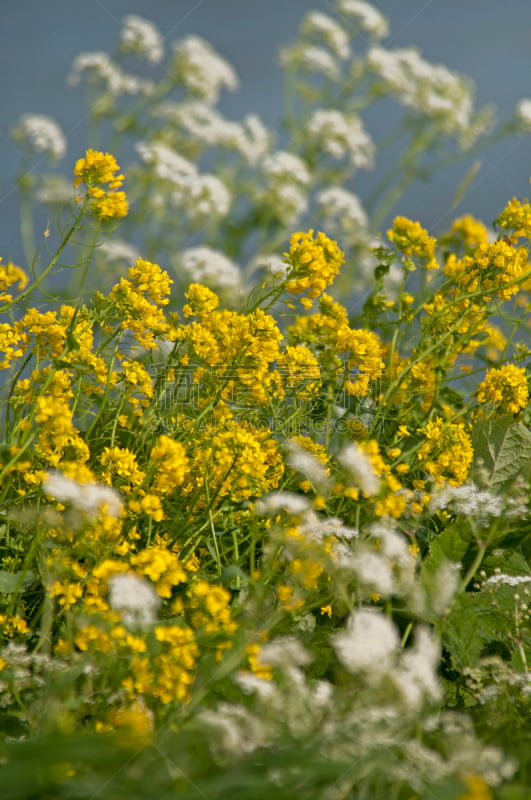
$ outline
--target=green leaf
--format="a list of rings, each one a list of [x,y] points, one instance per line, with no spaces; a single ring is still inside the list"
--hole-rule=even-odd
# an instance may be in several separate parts
[[[7,571],[0,570],[0,593],[5,593],[7,594],[22,590],[32,583],[35,577],[35,573],[30,570],[28,571],[12,573]]]
[[[487,470],[488,476],[488,487],[497,492],[511,482],[520,474],[528,473],[531,463],[531,433],[522,422],[513,422],[511,418],[505,417],[495,420],[490,420],[477,424],[472,433],[472,439],[475,453],[474,464],[476,470],[480,467]]]
[[[421,569],[427,573],[433,573],[446,561],[461,562],[469,547],[473,538],[470,530],[463,525],[450,525],[434,537],[430,544],[429,553]]]

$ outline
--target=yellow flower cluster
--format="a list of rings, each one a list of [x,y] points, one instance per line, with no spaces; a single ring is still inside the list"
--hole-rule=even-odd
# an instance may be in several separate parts
[[[207,287],[197,283],[194,283],[189,286],[185,296],[189,302],[183,308],[184,317],[188,318],[195,315],[201,317],[207,315],[218,307],[219,303],[219,299],[217,295]]]
[[[314,232],[311,228],[307,233],[300,232],[293,234],[290,240],[290,251],[284,255],[289,267],[285,289],[292,294],[298,295],[303,294],[307,295],[301,299],[301,304],[306,308],[311,308],[314,299],[321,295],[334,280],[344,262],[344,254],[339,248],[336,242],[328,238],[324,233],[320,232],[314,237]]]
[[[25,288],[28,282],[28,278],[25,272],[19,267],[10,262],[6,264],[2,263],[2,259],[0,256],[0,303],[7,303],[12,301],[12,295],[7,292],[7,289],[18,282],[18,290],[21,291]]]
[[[168,303],[168,295],[172,281],[166,272],[157,265],[140,259],[128,272],[128,278],[122,278],[112,289],[109,296],[109,303],[120,319],[120,327],[124,330],[130,331],[138,343],[146,349],[155,349],[156,339],[167,338],[174,338],[174,330],[167,321],[160,306]]]
[[[479,403],[484,404],[490,403],[499,408],[502,413],[516,414],[525,408],[529,397],[529,393],[525,369],[516,366],[511,363],[498,368],[494,368],[487,371],[485,378],[479,385],[476,396]]]
[[[461,485],[466,480],[473,458],[473,449],[471,440],[463,422],[447,422],[437,416],[418,431],[425,439],[418,451],[417,458],[437,484],[446,481],[452,485]]]
[[[218,502],[229,495],[233,501],[237,502],[252,496],[260,496],[278,485],[283,472],[282,458],[277,444],[268,431],[262,432],[230,420],[222,427],[206,430],[202,440],[197,448],[191,464],[190,477],[182,488],[187,494],[200,488],[206,490],[211,503]]]
[[[415,256],[421,259],[421,260],[428,269],[437,268],[438,266],[435,256],[436,239],[430,236],[424,228],[418,222],[399,216],[394,219],[392,228],[387,233],[389,240],[394,243],[398,251],[402,252],[406,259],[404,263],[409,269],[415,269],[411,257]]]
[[[494,243],[480,244],[471,255],[458,259],[453,253],[448,257],[444,269],[445,274],[453,279],[461,289],[467,292],[482,290],[494,293],[502,300],[508,300],[519,291],[518,282],[529,272],[528,259],[528,252],[526,248],[513,246],[509,241],[500,240]]]
[[[160,495],[167,495],[173,492],[177,488],[182,485],[189,471],[189,465],[184,446],[167,435],[161,435],[152,449],[150,456],[151,463],[155,465],[155,472],[152,489]]]
[[[526,198],[523,202],[514,197],[508,204],[498,217],[495,224],[504,231],[506,231],[512,240],[516,240],[521,237],[531,238],[531,206]]]
[[[467,214],[460,217],[455,220],[452,225],[449,234],[441,239],[443,243],[450,243],[454,246],[461,242],[467,251],[473,250],[480,245],[488,243],[489,239],[489,232],[486,226],[471,215]]]
[[[120,169],[113,155],[89,149],[86,153],[84,158],[77,160],[74,170],[74,187],[76,188],[83,182],[87,188],[87,194],[91,201],[91,209],[103,220],[108,220],[125,217],[128,212],[128,205],[125,192],[117,190],[121,187],[124,178],[123,174],[118,174]]]

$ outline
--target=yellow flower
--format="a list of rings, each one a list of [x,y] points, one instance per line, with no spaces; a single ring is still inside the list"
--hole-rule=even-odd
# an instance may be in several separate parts
[[[404,217],[396,217],[393,222],[393,226],[387,233],[388,238],[396,245],[397,250],[401,251],[407,258],[406,266],[412,269],[413,265],[410,259],[413,255],[420,258],[424,261],[427,268],[438,268],[438,264],[435,258],[435,253],[436,239],[430,236],[424,228],[418,222],[412,221]]]
[[[526,198],[522,204],[517,198],[513,198],[507,205],[498,217],[495,223],[498,227],[505,231],[512,232],[512,238],[516,239],[522,237],[531,238],[531,206]]]
[[[292,294],[300,294],[305,293],[310,301],[304,303],[305,307],[311,306],[311,299],[318,297],[332,283],[344,261],[344,255],[336,243],[320,231],[314,238],[314,232],[311,228],[307,233],[298,232],[293,234],[290,240],[290,251],[284,255],[290,267],[287,276],[286,290]]]
[[[86,151],[85,157],[76,162],[74,170],[74,187],[78,187],[83,182],[87,188],[87,195],[91,201],[91,209],[103,220],[125,217],[128,212],[128,206],[126,196],[123,191],[116,191],[122,184],[124,176],[118,173],[119,167],[113,155],[90,149]],[[102,188],[101,184],[107,184],[106,189]]]
[[[485,378],[478,387],[477,396],[478,402],[483,404],[491,403],[500,408],[501,411],[516,414],[526,407],[529,395],[525,369],[510,364],[488,370]]]
[[[12,299],[12,295],[7,293],[6,289],[18,282],[18,290],[21,291],[25,288],[28,282],[28,278],[24,271],[9,261],[7,265],[2,263],[2,259],[0,256],[0,303],[10,302]]]
[[[418,461],[423,463],[426,470],[438,484],[446,479],[451,485],[461,485],[466,479],[473,457],[473,449],[471,440],[466,430],[463,422],[446,422],[438,416],[419,431],[426,438],[417,453]]]

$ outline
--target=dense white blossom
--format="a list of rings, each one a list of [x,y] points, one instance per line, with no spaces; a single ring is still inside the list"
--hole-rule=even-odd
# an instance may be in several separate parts
[[[312,453],[307,450],[295,439],[289,439],[286,443],[287,457],[286,459],[288,466],[304,475],[315,487],[324,488],[328,482],[328,471],[325,465],[320,461]]]
[[[74,201],[76,193],[71,181],[68,181],[64,176],[48,174],[43,176],[41,182],[36,191],[35,195],[38,202],[51,205],[64,205]]]
[[[132,573],[119,573],[112,576],[109,580],[109,602],[112,609],[120,612],[123,623],[129,626],[147,627],[157,620],[157,614],[161,601],[153,587],[145,578]]]
[[[324,13],[317,11],[313,11],[308,13],[301,23],[301,33],[304,35],[315,33],[320,34],[324,39],[329,47],[333,50],[337,57],[343,60],[348,59],[350,55],[349,36],[339,23]]]
[[[167,101],[159,105],[155,110],[155,114],[180,127],[189,136],[193,138],[194,143],[200,143],[207,146],[237,147],[244,135],[243,127],[239,124],[226,119],[214,108],[201,100],[188,100],[181,102]]]
[[[378,493],[380,486],[380,479],[375,473],[369,458],[356,443],[350,443],[338,454],[337,459],[340,464],[350,475],[354,482],[355,486],[359,487],[365,496],[372,496]]]
[[[282,66],[289,70],[308,72],[321,73],[330,80],[335,81],[339,79],[341,73],[336,58],[324,47],[310,45],[303,43],[284,48],[280,52],[279,59]]]
[[[133,52],[143,56],[150,62],[157,65],[162,60],[164,52],[163,42],[163,38],[159,30],[152,22],[137,15],[127,15],[123,21],[123,27],[120,33],[120,45],[123,52]]]
[[[353,612],[349,618],[345,629],[330,636],[332,644],[341,663],[351,672],[361,671],[377,679],[393,669],[399,644],[398,633],[393,623],[380,611],[367,609],[362,609]]]
[[[49,471],[43,483],[43,489],[45,493],[62,503],[70,503],[76,509],[85,513],[91,517],[96,517],[103,506],[107,514],[114,517],[120,516],[123,509],[123,502],[119,493],[112,487],[96,483],[81,483],[69,477],[58,471]]]
[[[89,81],[98,80],[105,83],[107,91],[112,95],[117,96],[124,94],[136,95],[140,94],[149,95],[154,91],[154,83],[123,72],[117,64],[104,52],[80,53],[75,59],[68,80],[69,85],[74,86],[79,84],[85,72],[89,73]]]
[[[306,164],[301,158],[287,151],[276,151],[265,158],[261,168],[268,177],[283,182],[291,182],[306,186],[310,183],[311,178],[310,173]]]
[[[269,493],[260,498],[255,504],[254,509],[257,514],[274,515],[283,509],[291,514],[298,515],[303,513],[311,507],[306,497],[287,491],[278,491]]]
[[[120,239],[109,239],[98,245],[98,253],[104,256],[107,261],[124,262],[131,265],[141,258],[141,253],[135,246]]]
[[[367,233],[368,217],[357,195],[339,186],[330,186],[320,191],[315,198],[319,208],[319,213],[322,219],[322,226],[329,234],[337,233],[341,235],[350,234],[352,241],[360,240],[365,241]]]
[[[522,133],[531,133],[531,99],[523,98],[518,104],[516,108],[515,115],[518,131]]]
[[[208,42],[197,36],[189,36],[173,44],[174,55],[172,66],[173,77],[189,91],[210,103],[216,103],[222,88],[226,88],[233,91],[237,89],[239,84],[238,78],[232,66],[212,48]]]
[[[152,165],[154,174],[161,179],[169,181],[179,187],[188,185],[190,179],[195,179],[198,173],[195,165],[191,162],[176,153],[169,147],[166,144],[141,141],[136,144],[136,149],[143,161]]]
[[[437,121],[445,134],[465,133],[473,123],[473,87],[467,79],[441,65],[432,64],[423,59],[415,48],[389,50],[379,47],[374,47],[369,50],[367,58],[369,68],[380,76],[384,90],[397,95],[403,104]]]
[[[432,702],[442,698],[442,689],[438,678],[437,671],[440,658],[440,647],[430,630],[423,626],[416,629],[414,645],[401,654],[400,663],[393,675],[393,680],[399,688],[406,705],[414,711],[418,711],[426,698]]]
[[[67,142],[61,127],[49,116],[29,113],[22,116],[13,132],[13,138],[18,141],[25,142],[36,154],[43,155],[55,160],[59,160],[63,158],[66,152]]]
[[[355,18],[360,28],[370,34],[375,38],[380,39],[386,37],[389,33],[389,26],[387,18],[382,15],[374,6],[362,0],[337,0],[336,5],[341,14]]]
[[[331,109],[315,109],[309,119],[305,132],[309,141],[314,147],[318,147],[321,152],[326,153],[335,159],[347,158],[354,168],[369,168],[373,166],[375,149],[373,141],[364,128],[361,120],[358,116],[350,115],[345,115],[339,111]]]
[[[184,269],[191,281],[202,283],[212,288],[222,290],[235,290],[239,288],[241,279],[239,269],[237,265],[220,252],[204,246],[185,249],[182,253],[178,263]]]

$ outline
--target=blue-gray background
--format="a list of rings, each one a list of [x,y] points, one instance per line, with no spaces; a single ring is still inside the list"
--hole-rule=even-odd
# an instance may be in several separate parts
[[[205,37],[234,65],[242,82],[238,94],[224,94],[221,106],[226,115],[236,119],[254,110],[272,125],[282,114],[282,73],[277,64],[277,48],[293,39],[301,17],[309,10],[329,11],[333,3],[321,0],[0,0],[0,255],[23,264],[18,227],[18,202],[15,181],[21,158],[7,134],[23,112],[50,114],[60,122],[68,137],[68,152],[64,164],[65,173],[86,146],[87,128],[82,88],[68,88],[65,81],[74,57],[82,51],[114,50],[123,16],[134,12],[154,21],[170,41],[192,33]],[[478,103],[494,102],[502,118],[510,114],[521,97],[531,97],[531,0],[375,0],[374,5],[391,19],[391,37],[383,42],[388,47],[418,46],[426,58],[471,75],[477,86]],[[489,223],[512,195],[528,196],[531,171],[531,136],[510,139],[489,149],[481,158],[482,166],[458,210],[472,212]],[[417,218],[435,232],[449,224],[451,199],[467,167],[463,165],[446,170],[429,182],[409,191],[400,206],[400,212]],[[386,115],[378,117],[378,136],[385,133]],[[363,179],[351,188],[363,193]]]

